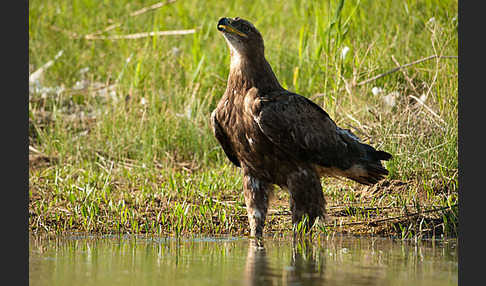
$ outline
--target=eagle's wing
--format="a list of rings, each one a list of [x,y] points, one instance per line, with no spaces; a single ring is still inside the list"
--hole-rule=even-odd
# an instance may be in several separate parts
[[[215,110],[211,115],[211,123],[213,130],[213,132],[223,149],[226,155],[232,163],[238,167],[240,167],[240,163],[235,154],[232,147],[229,139],[225,132],[219,123],[216,117],[216,114],[217,110]]]
[[[338,167],[342,169],[350,168],[354,160],[361,155],[362,151],[354,145],[359,142],[356,137],[337,127],[335,123],[324,110],[307,98],[287,91],[283,91],[276,93],[267,95],[260,97],[261,107],[253,117],[266,137],[289,156],[294,157],[299,160],[313,163],[327,167]]]
[[[260,96],[259,108],[255,110],[253,116],[264,135],[278,148],[284,152],[287,156],[296,160],[316,164],[328,168],[341,170],[337,174],[367,185],[374,184],[389,173],[381,164],[381,160],[389,160],[392,156],[388,152],[378,151],[371,146],[361,142],[356,136],[349,131],[338,127],[324,110],[307,98],[287,91],[281,91],[276,93]]]

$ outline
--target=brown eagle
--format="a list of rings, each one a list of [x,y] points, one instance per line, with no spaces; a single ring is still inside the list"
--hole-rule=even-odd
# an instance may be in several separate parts
[[[340,176],[368,185],[374,184],[389,173],[381,164],[381,160],[388,160],[392,157],[388,152],[380,151],[362,142],[352,133],[346,129],[339,128],[321,107],[305,97],[289,91],[281,86],[264,55],[264,41],[259,31],[248,20],[237,18],[220,18],[216,28],[222,32],[232,55],[226,91],[211,115],[211,122],[214,134],[231,162],[242,169],[244,178],[243,185],[251,236],[262,237],[269,201],[274,183],[290,193],[290,205],[294,227],[306,214],[308,218],[306,226],[310,229],[317,217],[324,217],[325,209],[325,201],[320,180],[320,176]]]

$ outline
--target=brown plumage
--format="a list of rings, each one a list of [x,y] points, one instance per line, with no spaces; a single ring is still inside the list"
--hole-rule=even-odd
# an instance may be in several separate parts
[[[389,160],[391,155],[360,142],[358,138],[348,130],[339,128],[322,108],[307,98],[284,89],[279,83],[264,55],[264,43],[261,34],[249,21],[238,18],[220,18],[217,28],[224,35],[231,53],[231,64],[226,90],[216,108],[211,115],[211,123],[216,137],[230,161],[235,165],[242,168],[244,178],[243,183],[245,199],[252,236],[262,236],[270,195],[275,184],[289,191],[293,225],[301,221],[305,214],[309,217],[308,223],[310,228],[317,217],[324,217],[325,202],[320,181],[320,176],[340,176],[368,185],[376,183],[389,173],[381,164],[381,160]]]

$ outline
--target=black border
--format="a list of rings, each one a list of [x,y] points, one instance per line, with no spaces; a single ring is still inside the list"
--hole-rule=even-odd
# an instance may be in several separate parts
[[[458,48],[459,52],[458,67],[458,130],[459,208],[458,262],[459,266],[458,285],[473,285],[482,278],[478,276],[483,270],[483,264],[478,258],[484,239],[481,229],[483,228],[482,221],[486,207],[482,198],[485,192],[484,182],[479,182],[486,177],[484,165],[484,150],[486,146],[486,142],[482,134],[486,132],[484,114],[486,116],[484,100],[486,93],[484,85],[486,81],[484,66],[485,47],[483,43],[485,22],[484,10],[478,5],[472,5],[477,1],[458,0],[459,25],[458,32],[459,38]]]
[[[2,151],[3,155],[2,160],[2,198],[2,216],[4,224],[2,228],[3,232],[2,238],[3,246],[6,250],[3,256],[7,265],[6,277],[2,277],[4,281],[13,281],[17,285],[28,285],[29,281],[29,249],[28,236],[29,232],[28,223],[28,163],[28,99],[29,95],[28,88],[28,73],[29,57],[28,44],[29,40],[28,31],[28,1],[13,1],[8,3],[2,8],[3,14],[0,24],[3,28],[3,39],[1,44],[3,61],[1,66],[3,70],[2,77],[2,106],[1,118],[3,125],[1,135]]]

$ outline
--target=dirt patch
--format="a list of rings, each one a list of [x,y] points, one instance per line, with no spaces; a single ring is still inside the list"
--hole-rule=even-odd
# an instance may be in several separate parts
[[[53,157],[50,157],[44,154],[30,154],[29,152],[29,169],[35,169],[44,168],[49,166],[57,162],[57,158]]]
[[[409,183],[398,180],[383,180],[372,186],[365,186],[360,190],[358,191],[362,197],[383,196],[381,195],[403,193],[407,191],[409,187]]]

